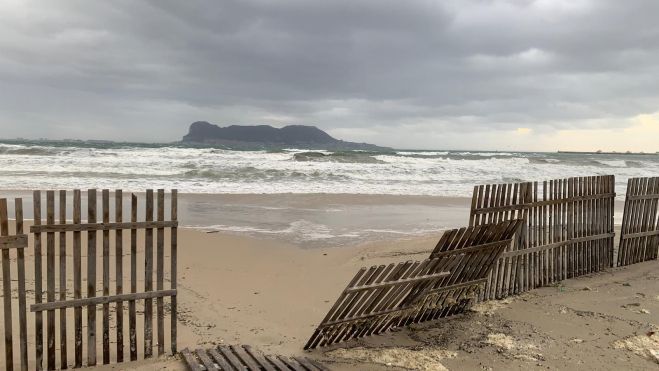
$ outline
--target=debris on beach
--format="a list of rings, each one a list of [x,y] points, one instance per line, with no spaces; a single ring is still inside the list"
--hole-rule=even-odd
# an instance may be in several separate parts
[[[343,348],[338,349],[325,353],[330,357],[378,364],[390,367],[397,367],[425,371],[449,371],[440,361],[457,357],[456,352],[435,348],[412,349],[404,348],[370,348],[358,347],[349,349]]]
[[[506,308],[512,301],[509,299],[504,299],[502,300],[491,300],[483,302],[473,305],[470,309],[471,311],[487,316],[491,316],[498,310],[502,308]]]
[[[544,359],[543,355],[537,352],[538,348],[534,343],[519,341],[512,337],[512,336],[501,333],[492,333],[487,335],[487,338],[482,342],[484,343],[496,347],[498,352],[516,359],[536,362],[545,360]]]
[[[619,349],[625,349],[639,356],[659,363],[659,332],[655,331],[649,331],[646,333],[635,336],[631,336],[618,340],[613,343],[614,348]]]

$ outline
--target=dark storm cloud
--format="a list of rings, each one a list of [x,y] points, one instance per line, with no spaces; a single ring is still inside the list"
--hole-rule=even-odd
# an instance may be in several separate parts
[[[658,86],[659,28],[654,21],[659,8],[657,1],[522,1],[385,1],[226,0],[222,1],[71,1],[67,2],[9,1],[0,6],[0,118],[1,136],[89,137],[134,140],[176,140],[184,133],[189,122],[202,119],[218,123],[314,124],[353,140],[374,140],[395,146],[404,130],[426,131],[428,135],[405,145],[422,147],[451,145],[435,141],[438,134],[466,131],[474,133],[528,127],[538,131],[627,125],[626,118],[657,111],[659,100]]]

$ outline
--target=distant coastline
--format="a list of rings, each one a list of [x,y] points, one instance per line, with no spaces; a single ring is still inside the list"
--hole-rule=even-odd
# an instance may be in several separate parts
[[[596,151],[592,152],[588,151],[562,151],[560,150],[556,153],[565,154],[598,155],[659,155],[659,151],[653,153],[651,152],[632,152],[630,151],[622,152],[610,151],[612,152]]]

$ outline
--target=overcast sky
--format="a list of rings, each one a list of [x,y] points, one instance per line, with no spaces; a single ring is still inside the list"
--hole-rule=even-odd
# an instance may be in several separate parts
[[[0,4],[0,137],[107,139],[133,141],[175,141],[185,134],[191,121],[203,120],[218,124],[316,125],[338,138],[404,148],[534,150],[593,149],[659,151],[659,1],[655,0],[506,0],[405,1],[364,0],[78,1],[48,1],[2,0]]]

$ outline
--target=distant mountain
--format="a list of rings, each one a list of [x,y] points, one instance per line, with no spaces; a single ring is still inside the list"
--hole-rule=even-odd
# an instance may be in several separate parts
[[[369,144],[349,142],[336,139],[314,126],[294,125],[277,128],[267,125],[245,126],[233,125],[226,127],[222,127],[203,121],[199,121],[191,124],[187,135],[183,136],[182,143],[194,144],[218,145],[236,149],[271,148],[294,147],[309,149],[348,150],[368,150],[379,151],[392,149]]]

